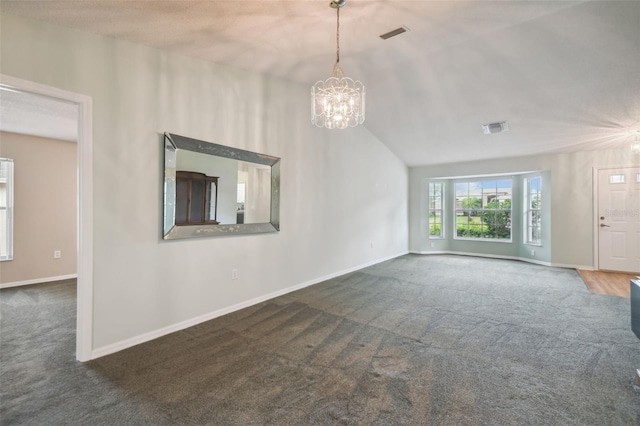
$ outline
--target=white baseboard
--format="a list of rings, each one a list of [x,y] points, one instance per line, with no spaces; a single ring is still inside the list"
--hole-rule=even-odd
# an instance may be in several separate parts
[[[563,264],[554,263],[550,266],[557,267],[583,270],[592,271],[597,270],[592,266],[583,265]]]
[[[5,283],[0,283],[0,289],[8,288],[27,285],[43,283],[48,282],[58,281],[77,278],[77,274],[70,274],[66,275],[56,276],[40,278],[28,280],[20,281]]]
[[[448,251],[412,251],[411,253],[424,255],[439,254],[446,254],[467,256],[489,258],[501,259],[510,260],[517,260],[540,265],[545,266],[557,266],[547,262],[529,258],[513,256],[500,255],[494,254],[478,253],[470,252]]]
[[[593,266],[555,263],[542,261],[529,258],[520,257],[478,253],[450,251],[411,251],[412,254],[422,254],[426,255],[433,254],[445,254],[458,255],[471,256],[502,259],[523,261],[526,262],[546,266],[573,269],[578,269],[591,271],[595,270]]]
[[[526,258],[522,258],[520,257],[516,260],[518,260],[530,263],[537,264],[543,266],[547,266],[552,267],[554,266],[551,262],[539,261],[534,259]]]
[[[321,277],[245,301],[190,319],[118,342],[99,348],[92,350],[90,359],[94,359],[114,353],[155,339],[196,325],[216,318],[263,302],[283,295],[330,279],[349,273],[407,254],[407,251],[363,264]]]

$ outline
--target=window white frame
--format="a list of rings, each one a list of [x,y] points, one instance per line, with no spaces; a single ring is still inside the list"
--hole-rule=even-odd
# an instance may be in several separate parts
[[[542,242],[542,212],[541,208],[542,196],[542,176],[534,176],[525,179],[524,186],[525,191],[524,202],[524,242],[528,245],[532,245],[541,246]]]
[[[454,229],[453,238],[459,240],[501,242],[512,243],[513,233],[512,227],[513,213],[512,199],[513,195],[513,178],[509,177],[496,176],[488,179],[459,179],[453,181],[454,187],[453,225]],[[493,227],[493,231],[484,218],[493,216],[493,220],[497,222],[499,215],[508,215],[508,224],[509,236],[502,238],[489,236],[491,232],[496,232],[497,227]],[[465,235],[458,235],[465,227],[463,223],[461,227],[457,218],[461,216],[468,217]],[[499,206],[507,204],[507,200],[509,208],[500,208],[491,206],[495,201]],[[479,233],[479,236],[471,236],[472,233]],[[500,191],[500,189],[508,189],[508,191]]]
[[[0,261],[9,261],[13,259],[13,214],[14,170],[14,164],[12,159],[4,158],[0,158]]]
[[[428,224],[428,239],[445,239],[444,212],[444,202],[445,184],[441,181],[430,181],[428,184],[428,191],[427,196],[428,204],[427,212]]]

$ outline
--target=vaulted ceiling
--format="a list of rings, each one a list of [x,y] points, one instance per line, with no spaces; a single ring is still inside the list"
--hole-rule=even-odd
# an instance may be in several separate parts
[[[413,166],[543,153],[623,147],[632,129],[640,129],[640,1],[453,1],[349,0],[340,13],[340,62],[345,74],[366,84],[367,98],[365,127],[409,166]],[[336,11],[329,7],[329,0],[143,1],[120,1],[108,0],[74,1],[45,0],[17,1],[1,0],[1,12],[32,17],[57,24],[272,75],[311,85],[329,76],[335,59]],[[481,124],[505,120],[509,123],[509,132],[484,136]],[[404,25],[410,31],[385,41],[379,35]]]

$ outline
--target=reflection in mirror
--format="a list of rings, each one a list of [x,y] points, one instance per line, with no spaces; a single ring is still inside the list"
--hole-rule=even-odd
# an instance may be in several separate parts
[[[164,238],[169,239],[245,233],[273,232],[279,230],[279,177],[280,158],[264,155],[166,133],[165,137],[164,222]]]
[[[217,219],[217,185],[218,177],[212,177],[208,176],[203,173],[188,171],[176,171],[176,196],[175,219],[175,225],[180,226],[200,224],[218,224]]]

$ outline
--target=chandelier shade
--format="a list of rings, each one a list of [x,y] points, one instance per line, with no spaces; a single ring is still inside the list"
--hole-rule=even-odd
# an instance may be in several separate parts
[[[365,88],[361,82],[344,76],[338,62],[335,63],[331,77],[324,81],[318,81],[311,89],[312,122],[319,127],[342,129],[356,126],[363,123],[365,118]]]
[[[332,129],[343,129],[356,126],[363,123],[365,118],[365,88],[362,82],[345,77],[339,63],[339,8],[345,5],[345,0],[332,1],[330,5],[337,10],[337,21],[336,42],[337,46],[336,61],[330,78],[324,81],[320,80],[311,87],[311,122],[317,126]]]
[[[640,155],[640,130],[636,130],[638,131],[635,131],[635,135],[632,134],[631,149],[632,153]]]

